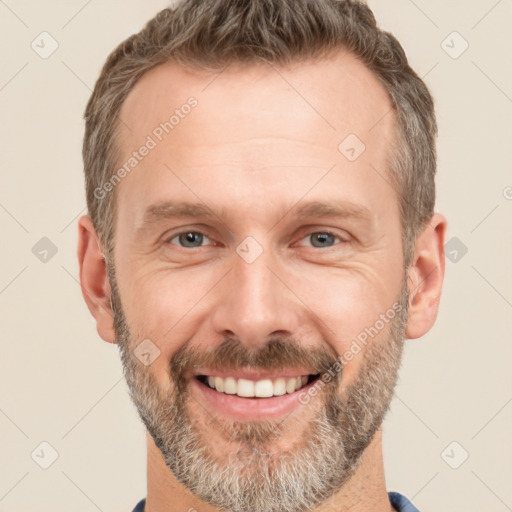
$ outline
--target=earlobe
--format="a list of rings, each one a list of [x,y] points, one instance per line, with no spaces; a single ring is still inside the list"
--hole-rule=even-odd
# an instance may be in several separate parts
[[[89,310],[96,320],[98,334],[104,340],[111,343],[115,343],[115,333],[113,315],[110,303],[110,286],[107,274],[106,264],[101,245],[90,216],[86,215],[79,218],[78,225],[79,229],[77,254],[79,262],[79,271],[82,293]]]
[[[408,270],[409,312],[406,333],[406,337],[410,339],[419,338],[428,332],[434,324],[437,317],[445,270],[444,242],[447,223],[445,218],[441,214],[435,213],[417,238],[415,245],[413,260]]]

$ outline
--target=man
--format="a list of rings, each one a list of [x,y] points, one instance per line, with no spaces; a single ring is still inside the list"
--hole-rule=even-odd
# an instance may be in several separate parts
[[[89,215],[80,218],[78,253],[83,294],[103,340],[118,344],[130,394],[147,429],[147,496],[134,511],[237,511],[242,512],[417,511],[404,495],[386,490],[380,428],[393,395],[405,338],[421,338],[435,323],[444,274],[443,246],[447,220],[434,211],[437,130],[432,97],[408,63],[396,38],[378,28],[369,7],[349,0],[186,0],[156,15],[141,32],[128,38],[108,57],[86,109],[86,130],[83,149]]]

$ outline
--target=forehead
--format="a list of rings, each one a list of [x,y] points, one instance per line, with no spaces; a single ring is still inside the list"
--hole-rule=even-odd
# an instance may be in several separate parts
[[[339,51],[326,58],[315,61],[298,62],[285,67],[262,63],[243,65],[231,63],[218,73],[208,73],[169,62],[155,68],[144,75],[129,94],[121,109],[119,132],[120,149],[128,152],[137,146],[163,122],[167,121],[176,110],[185,105],[190,97],[197,98],[198,106],[186,122],[173,127],[172,137],[167,137],[167,143],[177,145],[199,139],[210,144],[235,143],[243,139],[281,137],[312,144],[337,146],[346,134],[355,133],[367,145],[383,138],[390,138],[394,119],[392,104],[386,91],[375,75],[353,55],[344,51]]]
[[[122,106],[117,140],[121,156],[120,166],[151,137],[155,145],[120,184],[118,193],[130,203],[130,208],[142,210],[150,201],[164,200],[172,189],[161,184],[169,181],[169,167],[179,175],[182,170],[196,190],[211,195],[216,193],[215,187],[223,184],[226,192],[260,193],[266,202],[271,188],[277,183],[289,183],[290,187],[283,187],[293,196],[300,194],[306,179],[304,172],[316,170],[315,177],[335,164],[349,188],[369,189],[367,179],[380,180],[368,165],[384,174],[389,144],[393,136],[395,118],[391,101],[384,87],[370,70],[350,53],[342,51],[320,60],[295,63],[285,67],[262,63],[245,65],[233,64],[216,73],[187,68],[171,62],[159,66],[144,75],[130,93]],[[356,161],[352,161],[341,151],[352,148],[357,152],[364,150]],[[376,189],[366,191],[369,200],[381,192]],[[190,98],[194,98],[195,106],[190,108]]]

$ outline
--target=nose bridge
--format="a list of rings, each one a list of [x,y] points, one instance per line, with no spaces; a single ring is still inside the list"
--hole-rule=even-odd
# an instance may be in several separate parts
[[[296,307],[291,296],[283,285],[270,269],[276,265],[273,255],[268,251],[263,251],[253,259],[246,257],[247,253],[255,250],[249,246],[249,251],[243,252],[244,247],[243,243],[238,247],[233,259],[233,266],[221,288],[212,316],[213,327],[218,334],[238,337],[242,343],[249,345],[261,345],[268,341],[269,335],[284,334],[290,335],[296,330],[298,322]]]

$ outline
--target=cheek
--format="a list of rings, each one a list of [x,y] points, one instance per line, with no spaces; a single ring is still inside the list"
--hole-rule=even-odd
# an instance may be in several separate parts
[[[360,267],[357,271],[353,269],[344,271],[330,269],[295,281],[301,285],[297,294],[314,314],[311,318],[316,327],[316,337],[320,331],[322,339],[328,342],[341,360],[344,367],[343,382],[350,382],[358,372],[365,357],[366,347],[370,344],[380,343],[389,337],[392,322],[395,312],[393,306],[398,297],[401,286],[400,278],[395,276],[393,280],[391,274],[381,275]]]
[[[169,363],[174,353],[195,335],[202,324],[208,307],[208,293],[218,279],[215,273],[205,274],[203,270],[200,276],[192,276],[190,272],[185,273],[164,271],[147,268],[143,270],[126,272],[125,286],[120,291],[123,303],[123,309],[132,337],[132,352],[143,341],[148,339],[157,347],[159,354],[149,368],[163,386],[169,382]]]
[[[188,270],[184,272],[166,269],[164,265],[146,265],[142,268],[126,272],[126,285],[123,291],[123,303],[127,317],[131,323],[138,328],[140,333],[146,336],[151,333],[160,338],[175,331],[184,318],[202,302],[208,291],[214,284],[216,275],[203,269],[192,272]]]

